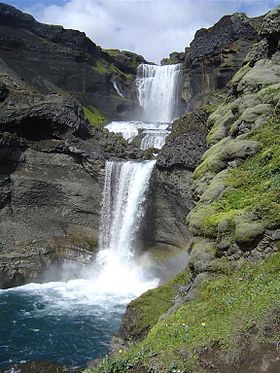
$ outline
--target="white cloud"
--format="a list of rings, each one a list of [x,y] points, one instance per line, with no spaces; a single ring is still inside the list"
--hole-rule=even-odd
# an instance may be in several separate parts
[[[225,14],[230,14],[236,11],[246,10],[252,16],[263,13],[278,2],[271,0],[262,1],[250,0],[163,0],[159,1],[153,0],[66,0],[64,5],[34,6],[28,10],[38,19],[43,22],[55,24],[61,24],[66,27],[85,31],[92,40],[104,48],[116,48],[130,50],[144,55],[146,59],[157,62],[174,50],[181,51],[190,43],[196,30],[202,27],[209,27]]]

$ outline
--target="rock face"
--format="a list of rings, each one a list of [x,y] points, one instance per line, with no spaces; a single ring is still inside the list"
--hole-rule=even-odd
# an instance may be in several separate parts
[[[0,69],[25,82],[30,86],[44,93],[69,93],[74,96],[87,108],[95,107],[107,118],[120,119],[127,118],[135,105],[134,78],[138,64],[145,62],[143,57],[129,52],[108,53],[92,42],[84,33],[74,30],[67,30],[60,26],[51,26],[37,22],[33,17],[5,4],[0,3],[0,50],[1,56]],[[113,85],[113,80],[119,85],[125,97],[119,96]]]
[[[184,66],[186,77],[183,97],[187,104],[188,110],[193,110],[214,100],[213,93],[218,90],[225,89],[226,85],[235,73],[241,66],[246,55],[255,43],[260,39],[257,32],[262,18],[248,18],[245,14],[237,13],[230,16],[225,16],[211,28],[207,29],[202,29],[196,32],[194,39],[191,43],[189,48],[186,48]]]
[[[192,237],[185,223],[186,217],[194,206],[194,203],[191,192],[192,180],[192,172],[199,163],[202,155],[206,149],[206,137],[207,129],[206,125],[207,115],[203,110],[187,114],[174,122],[172,128],[172,133],[168,136],[165,144],[158,154],[157,167],[155,173],[155,186],[152,195],[148,225],[150,228],[150,236],[153,245],[158,247],[171,245],[186,249],[190,246]]]
[[[100,200],[102,193],[102,184],[105,160],[112,157],[126,157],[129,153],[133,158],[133,149],[129,149],[123,140],[116,136],[91,128],[84,116],[82,107],[75,99],[67,95],[49,94],[41,94],[14,80],[7,75],[1,74],[0,79],[0,206],[0,287],[14,286],[36,278],[52,263],[58,262],[64,259],[69,260],[88,261],[92,256],[96,248],[99,223]]]

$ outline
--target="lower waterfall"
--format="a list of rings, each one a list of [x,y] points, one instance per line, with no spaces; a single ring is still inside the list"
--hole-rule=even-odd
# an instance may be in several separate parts
[[[128,302],[150,288],[157,286],[158,280],[154,278],[148,278],[137,262],[136,254],[139,247],[138,235],[145,212],[146,198],[155,161],[106,161],[105,179],[102,204],[100,232],[100,250],[93,264],[82,271],[80,278],[64,281],[28,284],[20,287],[0,291],[0,322],[1,326],[0,343],[0,370],[4,367],[6,372],[16,372],[17,364],[22,364],[28,361],[51,361],[69,367],[85,366],[87,362],[107,352],[110,339],[119,326],[123,313]],[[67,270],[71,272],[71,267]]]

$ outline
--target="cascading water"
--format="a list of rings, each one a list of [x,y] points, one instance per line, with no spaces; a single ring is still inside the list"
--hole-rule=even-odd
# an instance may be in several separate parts
[[[136,83],[138,91],[139,102],[143,109],[143,121],[156,122],[171,123],[176,116],[176,112],[178,104],[179,96],[178,90],[179,86],[181,68],[180,64],[160,66],[145,64],[141,64],[138,69]]]
[[[133,257],[136,244],[136,238],[145,210],[145,196],[148,188],[150,177],[156,161],[147,161],[137,162],[131,161],[121,162],[107,161],[106,165],[105,182],[103,195],[100,232],[100,247],[101,251],[108,250],[114,252],[122,261],[126,261]]]
[[[135,262],[135,254],[138,244],[137,237],[145,211],[145,204],[151,176],[155,161],[126,162],[106,161],[105,180],[102,204],[100,232],[100,250],[93,265],[84,270],[80,279],[76,279],[65,282],[52,282],[41,284],[31,284],[8,290],[0,290],[0,323],[1,327],[0,340],[0,368],[26,361],[39,360],[49,360],[68,366],[84,365],[89,361],[107,352],[111,336],[118,327],[123,313],[128,302],[150,288],[157,286],[158,279],[147,279],[140,266]],[[9,372],[15,372],[14,367]]]
[[[109,131],[122,134],[124,138],[130,142],[134,141],[143,150],[154,148],[160,149],[164,145],[166,137],[169,133],[168,128],[170,123],[177,117],[181,91],[181,65],[179,64],[161,66],[145,64],[141,64],[138,68],[136,83],[138,94],[139,103],[143,110],[141,121],[118,122],[116,121],[109,123],[106,127]]]
[[[117,84],[116,80],[113,78],[112,81],[113,86],[115,90],[118,94],[119,96],[124,97],[124,96]]]

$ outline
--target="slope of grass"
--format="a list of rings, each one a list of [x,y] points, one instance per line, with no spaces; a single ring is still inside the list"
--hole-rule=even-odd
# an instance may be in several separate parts
[[[100,128],[106,121],[106,117],[100,112],[95,108],[91,106],[90,108],[83,106],[84,114],[94,128]]]

